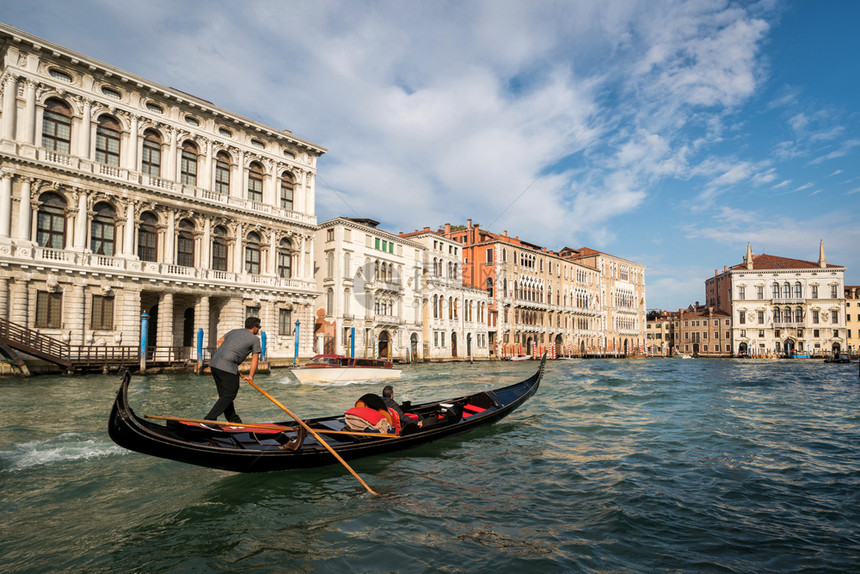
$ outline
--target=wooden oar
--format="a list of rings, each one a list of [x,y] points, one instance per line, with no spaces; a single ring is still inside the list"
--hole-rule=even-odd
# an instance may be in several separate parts
[[[347,463],[323,438],[300,418],[250,379],[241,375],[246,382],[255,388],[279,407],[291,417],[307,431],[339,461],[366,489],[371,494],[378,496]]]
[[[254,428],[285,431],[295,431],[298,427],[288,427],[270,423],[266,424],[221,422],[208,419],[196,419],[167,416],[149,415],[144,415],[144,418],[150,419],[192,423],[245,428]],[[339,431],[324,429],[317,429],[317,432],[323,434],[337,434],[383,438],[399,438],[397,434],[383,433],[373,433],[346,431]]]

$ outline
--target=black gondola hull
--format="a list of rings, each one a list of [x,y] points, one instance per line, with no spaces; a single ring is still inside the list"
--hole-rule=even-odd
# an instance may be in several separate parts
[[[284,445],[296,436],[294,432],[260,435],[252,431],[225,432],[175,423],[159,424],[137,417],[128,404],[128,387],[130,376],[126,373],[119,388],[109,419],[109,434],[115,443],[132,451],[191,464],[236,472],[263,472],[318,467],[336,463],[335,458],[309,434],[295,452]],[[486,407],[483,411],[450,424],[440,425],[404,436],[393,438],[357,437],[345,435],[323,435],[330,446],[342,457],[347,460],[399,451],[444,438],[461,434],[496,422],[514,411],[537,391],[544,371],[545,357],[537,372],[527,380],[506,387],[448,400],[414,406],[417,412],[431,412],[441,403],[480,404]],[[341,416],[305,420],[312,428],[336,430],[342,420]],[[296,426],[291,422],[283,422],[283,426]]]

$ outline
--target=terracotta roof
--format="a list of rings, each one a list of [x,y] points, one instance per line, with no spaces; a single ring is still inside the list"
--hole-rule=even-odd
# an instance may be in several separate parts
[[[753,266],[754,270],[776,269],[803,269],[818,268],[819,266],[817,262],[794,259],[766,254],[761,254],[757,255],[753,254]],[[746,263],[740,263],[730,268],[733,270],[746,270]],[[843,266],[839,265],[827,264],[827,268],[843,268]]]

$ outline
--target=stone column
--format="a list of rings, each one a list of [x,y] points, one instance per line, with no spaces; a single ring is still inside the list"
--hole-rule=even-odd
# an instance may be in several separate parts
[[[140,171],[138,165],[137,156],[138,152],[139,136],[138,132],[139,120],[138,116],[132,115],[130,118],[130,128],[128,136],[127,167],[130,170],[135,172]]]
[[[32,326],[35,318],[35,309],[30,310],[28,304],[28,282],[26,278],[16,278],[9,288],[10,305],[8,311],[8,320],[19,325],[26,326]]]
[[[175,212],[171,210],[168,212],[167,223],[167,228],[165,232],[164,241],[165,248],[164,255],[164,263],[168,265],[174,264],[175,238],[176,231],[175,220]]]
[[[213,159],[213,146],[211,141],[207,140],[204,143],[204,155],[202,161],[202,165],[198,167],[198,177],[197,186],[206,190],[213,191],[214,160]]]
[[[86,305],[84,289],[84,284],[77,284],[65,290],[63,296],[63,309],[62,328],[71,332],[70,344],[75,345],[84,345],[90,343],[86,339],[85,305]]]
[[[92,110],[92,102],[86,98],[83,102],[82,118],[80,126],[79,143],[80,148],[77,153],[82,157],[88,159],[92,158],[90,146],[91,142],[92,122],[91,116]]]
[[[124,288],[115,298],[115,323],[116,327],[115,340],[115,344],[119,345],[134,346],[139,348],[140,342],[141,307],[141,290]]]
[[[36,104],[36,84],[32,81],[27,81],[25,87],[25,96],[26,100],[25,104],[24,121],[24,141],[29,144],[35,145]]]
[[[306,179],[306,195],[304,209],[304,213],[309,214],[314,214],[315,210],[315,174],[311,173],[308,173]]]
[[[230,197],[244,198],[247,187],[245,180],[244,157],[244,152],[240,150],[237,152],[237,158],[233,161],[237,162],[231,167]]]
[[[0,239],[8,239],[11,233],[12,191],[12,175],[8,172],[4,172],[0,178]]]
[[[3,88],[3,96],[2,119],[0,122],[0,139],[5,140],[11,140],[15,139],[16,118],[17,110],[17,77],[10,75],[6,78]]]
[[[32,197],[32,183],[29,178],[25,178],[22,182],[20,204],[19,202],[18,219],[19,223],[18,238],[24,241],[31,241],[31,235],[32,209],[31,205]]]
[[[244,226],[241,224],[237,224],[236,229],[236,233],[234,251],[233,272],[240,274],[244,273],[244,258],[243,247],[244,243],[243,240]]]
[[[174,347],[174,297],[173,293],[163,293],[160,297],[158,308],[158,316],[156,340],[155,345],[159,347]]]
[[[293,211],[300,213],[305,213],[305,190],[306,170],[294,170],[295,178],[293,192]]]
[[[167,156],[167,162],[165,168],[165,178],[174,181],[179,181],[178,164],[179,166],[177,144],[178,134],[176,129],[172,128],[168,131],[169,143],[169,150]]]
[[[207,217],[202,224],[204,225],[203,232],[203,237],[200,252],[200,259],[201,259],[199,267],[202,269],[207,270],[211,269],[211,257],[210,253],[211,245],[211,220]]]
[[[277,240],[275,231],[271,229],[270,236],[270,245],[268,263],[268,274],[273,275],[277,275]]]
[[[80,251],[84,251],[87,247],[87,232],[89,215],[88,210],[88,197],[87,192],[83,190],[78,190],[78,206],[75,227],[74,248]]]
[[[133,200],[129,200],[126,207],[126,219],[124,233],[123,256],[130,257],[134,256],[135,218],[135,206]]]
[[[306,277],[305,272],[305,256],[306,240],[306,236],[302,235],[300,238],[299,255],[299,262],[297,278],[299,279],[303,279]]]

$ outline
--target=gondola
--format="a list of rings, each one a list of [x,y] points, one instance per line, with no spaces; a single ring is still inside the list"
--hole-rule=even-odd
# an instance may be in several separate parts
[[[137,416],[129,405],[128,389],[130,374],[125,372],[109,418],[109,433],[112,440],[120,446],[136,452],[196,465],[236,472],[263,472],[316,467],[337,463],[335,459],[311,434],[307,434],[292,421],[247,427],[236,427],[224,422],[207,425],[180,420],[168,420],[163,424]],[[345,460],[398,451],[454,435],[458,435],[495,422],[513,412],[537,391],[543,374],[546,358],[544,354],[537,372],[526,380],[507,386],[441,401],[412,405],[410,410],[426,420],[443,421],[409,434],[375,436],[371,433],[357,434],[341,434],[346,430],[343,414],[304,421],[313,429]],[[459,418],[442,416],[443,411],[458,413]]]

